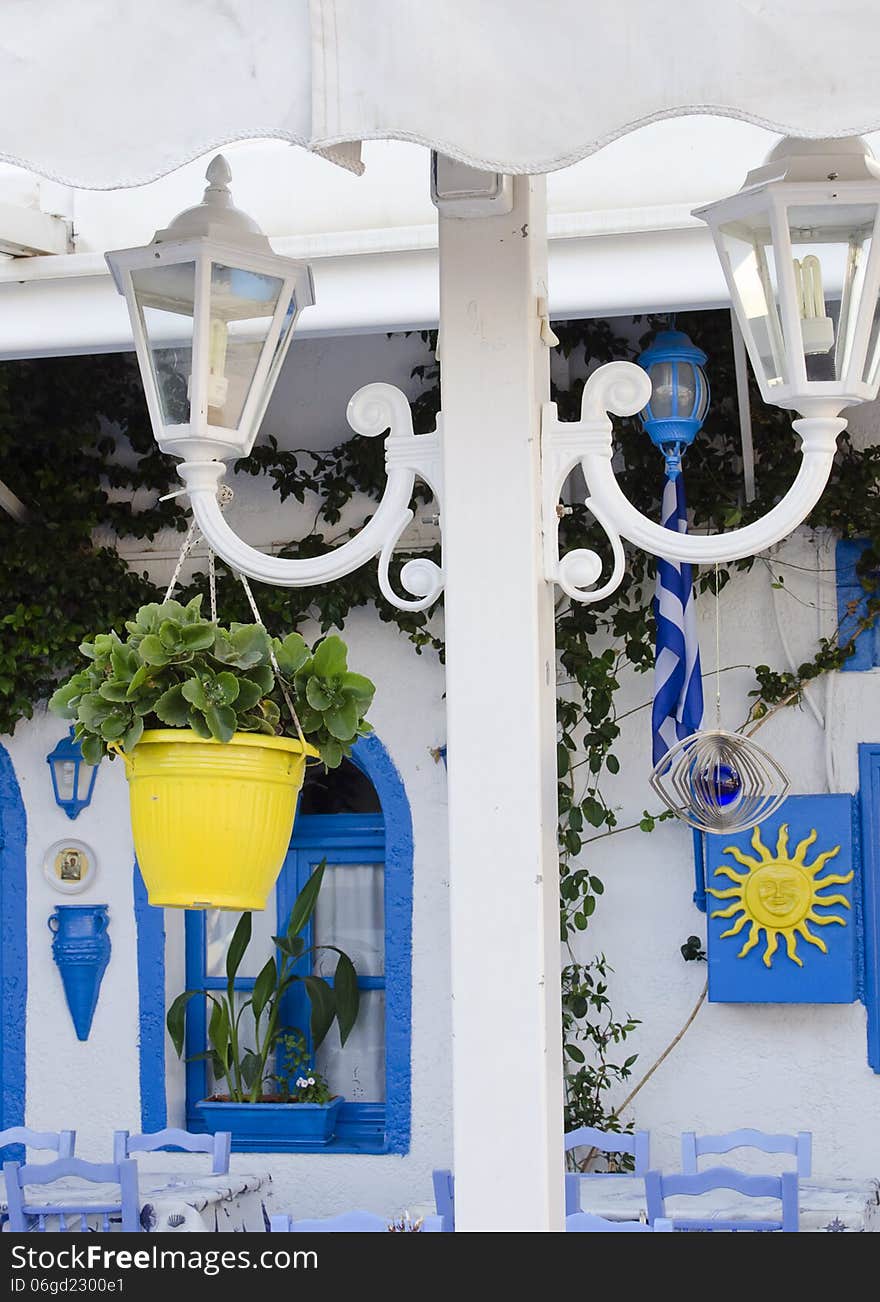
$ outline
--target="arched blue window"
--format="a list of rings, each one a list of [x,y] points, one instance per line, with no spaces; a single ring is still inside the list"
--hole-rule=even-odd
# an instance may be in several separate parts
[[[236,986],[246,993],[272,949],[272,935],[283,929],[294,900],[318,862],[328,862],[321,893],[307,942],[339,945],[353,958],[358,974],[362,1006],[358,1022],[344,1048],[334,1027],[317,1053],[316,1065],[328,1078],[332,1089],[346,1098],[331,1151],[374,1153],[408,1151],[410,1122],[410,1080],[412,839],[409,809],[400,779],[379,740],[373,736],[358,741],[352,759],[328,775],[319,767],[308,771],[289,851],[277,883],[274,906],[253,915],[253,939]],[[238,915],[212,910],[186,914],[186,988],[225,988],[225,953]],[[187,1129],[203,1128],[196,1103],[211,1092],[210,1074],[205,1060],[195,1057],[206,1048],[206,1002],[195,998],[189,1005],[187,1023]],[[283,1013],[285,1024],[307,1031],[310,1010],[301,986],[294,987]],[[260,1151],[303,1151],[302,1143],[281,1137],[270,1145],[260,1142]],[[324,971],[319,954],[315,971],[327,977],[335,963]],[[252,1146],[245,1138],[232,1146],[245,1149]]]

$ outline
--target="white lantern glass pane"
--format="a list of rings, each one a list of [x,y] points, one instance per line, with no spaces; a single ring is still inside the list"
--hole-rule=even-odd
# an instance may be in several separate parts
[[[724,256],[728,265],[728,276],[734,299],[734,306],[744,335],[752,344],[753,364],[759,365],[764,383],[771,389],[786,382],[787,375],[783,332],[778,305],[778,282],[768,214],[763,212],[722,224],[719,229]]]
[[[876,207],[870,204],[850,204],[831,207],[824,204],[813,206],[792,206],[787,215],[790,232],[807,380],[811,382],[830,382],[843,380],[856,362],[857,378],[861,378],[865,363],[861,356],[855,358],[856,328],[872,241]]]
[[[693,365],[689,362],[677,362],[675,366],[676,373],[675,389],[677,401],[675,416],[682,418],[689,418],[693,411],[697,393],[697,388]]]
[[[238,427],[271,326],[283,284],[282,279],[244,269],[213,263],[211,271],[207,396],[209,424],[231,429]]]
[[[348,954],[360,976],[382,976],[384,972],[384,864],[330,864],[326,871],[314,915],[314,944],[319,945],[335,945]],[[323,951],[315,956],[314,971],[319,975],[332,978],[338,957],[333,951]]]
[[[132,272],[132,284],[149,350],[155,388],[158,395],[163,423],[167,425],[187,424],[190,419],[190,387],[192,368],[195,290],[195,262],[187,262],[142,268]]]
[[[696,409],[693,414],[696,419],[703,420],[708,410],[709,398],[709,386],[705,373],[701,367],[694,367],[694,373],[699,385],[699,397],[697,402]]]
[[[205,913],[205,975],[214,978],[226,978],[226,956],[233,933],[240,917],[239,913],[230,910],[208,909]],[[272,934],[277,934],[274,892],[264,910],[251,912],[252,937],[241,964],[237,976],[245,978],[254,978],[276,952]]]
[[[71,760],[54,761],[54,768],[59,798],[63,800],[71,800],[75,794],[76,764]]]
[[[650,402],[650,414],[653,419],[668,419],[675,415],[674,369],[672,362],[658,362],[650,368],[650,377],[652,385],[652,392]]]
[[[91,782],[95,772],[95,767],[86,764],[83,760],[78,767],[78,775],[76,795],[78,800],[83,801],[87,799]]]
[[[318,1070],[328,1078],[332,1092],[344,1095],[347,1102],[382,1102],[385,1098],[385,990],[361,990],[360,995],[360,1009],[358,1019],[344,1046],[340,1044],[338,1028],[335,1024],[316,1053],[315,1064]]]

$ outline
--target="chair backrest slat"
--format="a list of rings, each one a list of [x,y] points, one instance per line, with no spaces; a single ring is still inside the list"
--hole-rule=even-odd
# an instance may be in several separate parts
[[[14,1162],[6,1162],[3,1168],[5,1180],[10,1229],[14,1232],[22,1232],[28,1229],[28,1217],[36,1217],[38,1231],[46,1232],[46,1216],[57,1216],[62,1230],[66,1229],[66,1215],[78,1215],[86,1229],[88,1216],[103,1213],[105,1225],[109,1228],[109,1213],[119,1214],[123,1232],[140,1232],[139,1203],[136,1163],[130,1158],[117,1163],[92,1163],[75,1158],[61,1158],[49,1163],[24,1165]],[[109,1205],[67,1199],[54,1206],[47,1203],[28,1203],[25,1198],[25,1187],[50,1185],[59,1180],[74,1178],[93,1184],[117,1184],[120,1190],[120,1200]]]
[[[36,1132],[25,1126],[14,1126],[0,1131],[0,1149],[13,1145],[22,1145],[33,1150],[48,1150],[57,1152],[60,1159],[73,1157],[75,1144],[76,1132],[72,1130],[63,1130],[59,1132]]]
[[[607,1131],[585,1125],[564,1135],[564,1151],[568,1152],[577,1147],[589,1147],[605,1153],[622,1153],[634,1157],[636,1175],[644,1175],[649,1168],[650,1162],[650,1136],[648,1131],[638,1131],[631,1133],[619,1133]]]
[[[798,1175],[794,1172],[786,1172],[779,1175],[752,1175],[727,1167],[715,1167],[696,1173],[664,1173],[653,1171],[646,1173],[645,1186],[649,1221],[653,1224],[657,1218],[672,1218],[675,1227],[713,1229],[720,1229],[734,1225],[736,1229],[751,1230],[779,1229],[795,1233],[798,1229]],[[781,1217],[771,1220],[755,1218],[730,1221],[716,1221],[711,1218],[668,1216],[665,1199],[676,1196],[698,1196],[717,1189],[729,1190],[748,1197],[777,1199],[781,1204]]]
[[[812,1133],[801,1131],[796,1134],[773,1134],[750,1128],[743,1128],[737,1130],[715,1135],[698,1135],[692,1131],[683,1133],[681,1138],[682,1160],[682,1169],[687,1175],[698,1172],[698,1158],[703,1155],[723,1155],[740,1148],[751,1148],[770,1154],[788,1154],[796,1156],[798,1176],[802,1178],[810,1178],[812,1165]]]
[[[121,1161],[136,1152],[152,1152],[165,1148],[173,1148],[189,1152],[200,1152],[212,1155],[212,1174],[227,1174],[229,1170],[231,1143],[231,1132],[219,1132],[215,1134],[190,1132],[175,1128],[165,1128],[155,1132],[132,1135],[126,1130],[115,1131],[113,1147],[114,1161]]]

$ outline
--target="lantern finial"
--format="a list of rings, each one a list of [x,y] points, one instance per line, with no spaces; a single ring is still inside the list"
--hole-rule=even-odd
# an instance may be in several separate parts
[[[208,165],[205,175],[208,182],[204,195],[204,203],[218,203],[231,204],[231,196],[229,187],[232,177],[232,173],[229,163],[223,154],[217,154]]]

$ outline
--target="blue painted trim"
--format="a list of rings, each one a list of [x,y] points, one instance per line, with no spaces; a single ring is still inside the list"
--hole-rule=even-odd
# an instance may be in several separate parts
[[[867,593],[861,582],[857,569],[860,558],[869,545],[866,540],[840,539],[836,546],[836,570],[837,604],[840,644],[845,643],[851,638],[859,621],[867,614]],[[864,671],[876,667],[880,662],[880,627],[874,626],[859,633],[855,640],[853,654],[845,660],[841,668],[843,672]]]
[[[0,744],[0,977],[2,981],[2,1003],[0,1007],[0,1129],[25,1124],[26,1066],[25,1051],[27,984],[27,943],[26,814],[14,768],[6,749]]]
[[[868,1064],[875,1072],[880,1073],[880,744],[859,744],[860,799],[862,820],[863,876],[864,976],[864,1000],[867,1012],[867,1030]]]
[[[141,1103],[141,1129],[150,1133],[167,1127],[167,1108],[165,1074],[165,943],[164,910],[149,905],[146,888],[136,862],[133,877],[134,908],[136,925],[139,1016],[139,1076]]]
[[[704,833],[696,829],[692,829],[692,835],[694,858],[695,880],[695,889],[693,893],[693,902],[698,910],[706,914],[707,908],[706,883],[705,876],[705,840]]]

